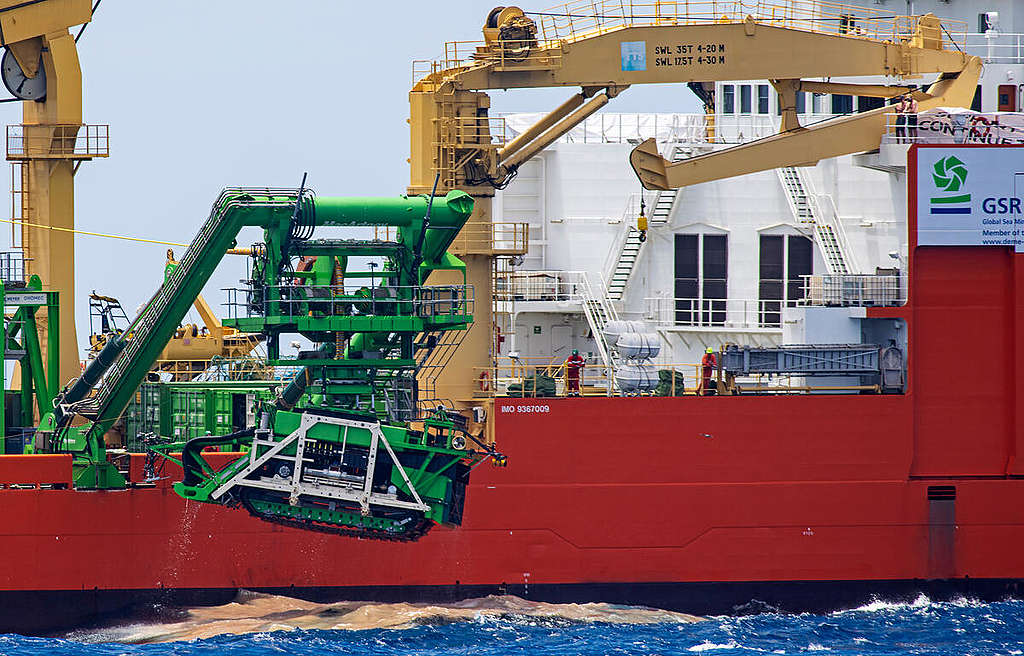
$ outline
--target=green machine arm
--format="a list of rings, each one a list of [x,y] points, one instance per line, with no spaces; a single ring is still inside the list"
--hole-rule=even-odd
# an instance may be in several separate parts
[[[227,188],[218,196],[208,217],[177,267],[120,337],[112,341],[84,374],[57,397],[54,415],[41,422],[40,431],[56,433],[54,443],[81,456],[84,467],[94,473],[90,480],[75,479],[81,486],[118,487],[124,484],[116,472],[100,472],[107,467],[102,436],[122,413],[133,395],[228,249],[232,247],[241,229],[248,226],[263,227],[269,262],[265,275],[267,285],[276,285],[281,261],[290,257],[289,244],[302,226],[399,226],[404,247],[418,240],[428,203],[427,197],[365,198],[317,198],[308,190],[260,188]],[[455,190],[433,204],[430,225],[424,238],[424,264],[439,264],[448,245],[472,211],[472,198]],[[75,413],[92,421],[87,428],[70,431],[70,419]],[[88,396],[97,383],[96,393]]]

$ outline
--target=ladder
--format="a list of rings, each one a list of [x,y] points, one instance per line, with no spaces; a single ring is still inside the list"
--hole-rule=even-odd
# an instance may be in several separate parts
[[[796,167],[785,167],[777,169],[781,185],[786,193],[786,197],[796,223],[811,226],[814,237],[822,254],[829,274],[838,275],[852,273],[854,268],[852,255],[842,232],[838,217],[834,211],[827,216],[821,209],[810,183]]]

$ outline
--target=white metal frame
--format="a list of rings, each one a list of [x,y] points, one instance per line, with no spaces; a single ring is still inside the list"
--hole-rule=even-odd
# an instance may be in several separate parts
[[[297,505],[302,495],[358,503],[364,516],[369,514],[371,505],[428,512],[431,507],[423,501],[402,467],[378,423],[307,414],[300,418],[300,426],[293,432],[279,441],[253,439],[249,464],[211,494],[211,498],[218,499],[235,487],[251,487],[287,493],[291,504]],[[366,472],[361,485],[353,482],[317,482],[303,481],[304,451],[309,430],[319,424],[329,424],[344,427],[343,450],[347,444],[347,433],[349,428],[358,428],[368,430],[371,436]],[[391,495],[375,493],[371,488],[375,469],[377,449],[380,444],[387,450],[415,501],[402,501]],[[291,478],[262,478],[255,480],[246,478],[273,458],[289,460],[293,463]],[[285,448],[297,441],[295,457],[279,455]],[[261,455],[256,456],[259,446],[271,447]]]

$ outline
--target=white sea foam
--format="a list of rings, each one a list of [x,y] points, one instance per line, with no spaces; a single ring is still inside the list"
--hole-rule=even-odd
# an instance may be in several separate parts
[[[838,611],[839,614],[851,612],[877,612],[890,610],[909,609],[907,608],[918,609],[931,607],[933,603],[927,596],[922,593],[917,596],[912,602],[896,602],[879,600],[877,599],[861,606],[853,609],[842,611]]]
[[[700,652],[723,649],[736,649],[739,645],[734,641],[730,640],[728,643],[718,644],[707,641],[700,644],[689,647],[687,651],[696,652]]]

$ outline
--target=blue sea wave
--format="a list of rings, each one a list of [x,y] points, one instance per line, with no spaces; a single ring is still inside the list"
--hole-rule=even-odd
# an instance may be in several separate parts
[[[910,603],[876,602],[854,609],[822,615],[765,613],[741,617],[710,617],[696,623],[671,613],[597,604],[563,606],[493,598],[485,603],[465,602],[448,606],[427,606],[372,604],[364,620],[387,619],[390,607],[397,619],[390,624],[396,628],[333,629],[294,628],[297,618],[320,615],[320,607],[305,615],[298,611],[278,613],[278,623],[267,630],[244,633],[252,618],[233,619],[239,605],[220,612],[220,621],[237,622],[238,633],[201,638],[172,639],[188,629],[187,622],[168,626],[140,625],[75,633],[61,639],[0,636],[0,653],[5,656],[67,654],[86,656],[254,656],[259,654],[334,655],[519,655],[543,656],[584,655],[655,655],[811,654],[885,656],[896,654],[1021,656],[1024,652],[1024,601],[985,603],[968,600],[934,602],[922,596]],[[157,640],[171,635],[172,642],[127,644],[128,640]],[[209,628],[208,615],[195,624]]]

